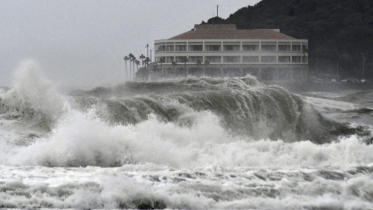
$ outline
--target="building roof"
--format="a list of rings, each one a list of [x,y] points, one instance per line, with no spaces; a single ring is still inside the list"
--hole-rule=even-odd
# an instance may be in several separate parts
[[[296,39],[287,35],[286,35],[279,32],[279,29],[251,29],[237,30],[235,24],[213,24],[215,25],[208,24],[203,25],[195,25],[194,30],[183,33],[174,37],[170,38],[170,40],[197,39]]]

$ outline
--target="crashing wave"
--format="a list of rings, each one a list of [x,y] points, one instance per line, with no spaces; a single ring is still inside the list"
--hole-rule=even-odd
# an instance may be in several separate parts
[[[221,164],[235,162],[240,165],[247,165],[245,156],[238,163],[234,155],[240,152],[236,147],[249,149],[257,142],[277,140],[283,144],[301,141],[310,141],[317,144],[328,143],[353,134],[370,138],[371,134],[366,128],[338,122],[325,118],[300,96],[291,93],[285,89],[277,86],[265,86],[252,77],[236,78],[197,78],[158,82],[128,82],[122,85],[110,87],[101,87],[86,91],[80,90],[74,91],[68,98],[58,94],[50,83],[41,76],[36,65],[32,62],[24,64],[18,74],[14,88],[0,95],[0,118],[5,119],[12,119],[23,123],[33,129],[42,129],[45,135],[34,135],[28,132],[22,138],[29,138],[33,140],[19,148],[4,144],[1,152],[0,164],[20,165],[69,166],[75,167],[92,165],[106,167],[151,162],[157,164],[168,164],[175,167],[182,166],[198,167],[203,162],[209,163],[217,161]],[[220,160],[220,154],[232,151],[232,159]]]
[[[359,130],[347,124],[340,123],[327,119],[303,100],[301,96],[293,94],[283,88],[276,86],[265,86],[252,77],[242,78],[214,78],[186,79],[177,81],[155,82],[133,82],[120,86],[106,88],[102,87],[87,91],[75,92],[74,94],[80,107],[89,107],[93,105],[100,107],[100,115],[108,121],[112,123],[128,125],[138,123],[147,120],[149,114],[155,114],[161,121],[177,123],[181,125],[186,125],[193,123],[193,119],[188,119],[188,112],[195,111],[210,111],[218,116],[222,125],[233,134],[247,136],[258,140],[268,138],[275,140],[282,139],[290,142],[302,140],[310,140],[316,143],[327,143],[335,140],[341,135],[357,134]],[[123,99],[123,95],[128,96]]]
[[[4,119],[15,119],[28,122],[30,126],[35,128],[38,127],[45,130],[51,130],[55,122],[61,117],[64,107],[64,101],[62,96],[58,94],[51,82],[44,78],[36,62],[32,61],[27,61],[22,63],[16,72],[15,75],[16,80],[13,88],[2,94],[0,98],[0,113]]]

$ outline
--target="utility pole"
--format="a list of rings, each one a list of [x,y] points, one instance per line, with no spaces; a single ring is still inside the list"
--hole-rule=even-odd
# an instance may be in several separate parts
[[[218,14],[218,9],[219,5],[217,5],[217,17],[219,17]]]

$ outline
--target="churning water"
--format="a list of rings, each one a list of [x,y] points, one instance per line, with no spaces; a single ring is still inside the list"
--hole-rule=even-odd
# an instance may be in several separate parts
[[[58,93],[53,85],[41,75],[35,62],[27,62],[16,72],[16,81],[13,88],[0,90],[0,208],[171,208],[204,209],[208,208],[281,209],[373,209],[373,151],[371,129],[371,108],[356,104],[346,96],[319,98],[316,93],[306,96],[297,95],[277,86],[267,86],[250,77],[240,78],[210,78],[188,79],[160,82],[132,82],[110,87],[99,87],[89,90],[77,90],[65,95]],[[366,105],[370,98],[366,97]]]

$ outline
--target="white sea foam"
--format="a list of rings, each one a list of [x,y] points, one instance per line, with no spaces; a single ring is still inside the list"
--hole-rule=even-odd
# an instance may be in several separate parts
[[[4,179],[4,175],[10,176],[12,174],[25,181],[12,180],[6,176],[7,183],[0,182],[0,204],[10,207],[24,206],[30,208],[48,207],[53,208],[77,208],[81,209],[94,208],[142,208],[147,206],[159,207],[197,209],[204,208],[235,209],[239,208],[272,209],[307,209],[311,208],[342,209],[369,209],[373,207],[372,190],[373,182],[369,175],[362,175],[354,177],[346,174],[344,180],[335,180],[327,179],[317,175],[321,171],[315,170],[293,170],[286,173],[275,170],[269,170],[247,169],[243,172],[235,171],[228,172],[203,170],[165,170],[153,171],[143,170],[129,171],[127,167],[106,169],[97,167],[77,168],[68,168],[18,167],[20,168],[0,166],[0,169],[6,173],[0,175],[0,181]],[[60,180],[59,184],[48,184],[51,179]],[[313,178],[310,180],[303,180],[305,174]],[[190,178],[181,176],[186,173]]]
[[[65,97],[56,92],[52,84],[42,77],[34,62],[23,64],[14,88],[0,95],[1,99],[14,106],[14,112],[22,112],[31,109],[48,116],[54,121],[51,130],[39,135],[28,136],[35,128],[29,128],[27,123],[16,117],[12,118],[0,116],[0,189],[0,206],[12,208],[74,208],[78,209],[99,208],[149,208],[210,209],[264,208],[271,209],[373,209],[373,181],[371,177],[373,158],[373,146],[362,143],[358,136],[346,136],[332,143],[318,145],[306,140],[292,143],[287,138],[274,141],[268,139],[254,140],[249,137],[235,136],[223,127],[218,116],[209,111],[197,111],[185,106],[186,110],[179,120],[166,122],[151,114],[148,119],[132,125],[114,124],[104,119],[105,108],[92,106],[89,110],[78,109]],[[306,118],[310,124],[317,124],[310,106],[304,105],[304,113],[311,116]],[[350,105],[328,102],[330,107],[342,110]],[[178,101],[169,101],[167,106],[179,106]],[[311,101],[320,105],[325,102],[310,98]],[[28,138],[28,142],[24,144],[23,138]],[[191,123],[180,123],[184,119]]]
[[[319,145],[306,141],[287,143],[281,140],[276,141],[266,140],[254,141],[247,138],[239,138],[230,136],[221,126],[217,117],[210,112],[203,112],[196,114],[195,122],[192,127],[184,127],[171,122],[161,122],[152,116],[147,120],[136,125],[111,125],[97,117],[95,109],[85,112],[71,110],[66,112],[64,117],[59,121],[48,137],[36,139],[34,143],[28,146],[16,148],[9,154],[1,154],[9,160],[1,164],[20,165],[71,166],[113,166],[117,165],[146,163],[163,164],[178,168],[188,168],[214,166],[225,167],[281,167],[285,168],[300,167],[314,167],[331,166],[340,167],[367,164],[373,162],[372,145],[363,144],[356,136],[346,137],[335,143]]]
[[[64,103],[63,97],[59,94],[57,92],[51,82],[47,80],[38,66],[37,62],[31,60],[27,60],[29,61],[22,62],[16,71],[15,76],[14,87],[2,96],[2,98],[5,102],[4,103],[10,107],[12,107],[14,112],[20,112],[17,114],[23,114],[27,109],[31,109],[35,112],[40,112],[44,114],[53,119],[58,119],[63,111]]]
[[[16,97],[15,105],[30,103],[32,108],[50,116],[56,121],[49,134],[35,137],[30,144],[18,147],[4,143],[16,140],[17,136],[9,138],[9,134],[2,134],[2,144],[0,164],[11,165],[77,166],[117,166],[125,164],[131,164],[150,163],[182,168],[205,167],[209,166],[226,167],[283,167],[287,168],[298,167],[349,166],[373,162],[372,146],[363,144],[356,136],[346,137],[335,143],[321,145],[317,145],[307,141],[288,143],[288,139],[273,141],[265,139],[255,141],[247,137],[234,137],[222,126],[218,117],[210,111],[200,111],[188,110],[186,118],[193,121],[191,127],[182,125],[176,122],[163,122],[153,115],[149,115],[149,119],[135,125],[114,125],[101,119],[96,113],[101,113],[93,107],[87,111],[75,110],[66,99],[55,91],[53,85],[43,77],[35,63],[30,61],[21,65],[20,69],[17,74],[17,82],[14,88],[5,94],[4,100],[10,100]],[[314,124],[311,116],[317,116],[310,113],[308,124]],[[307,113],[309,106],[305,104],[303,112]],[[11,130],[3,125],[0,129]]]

